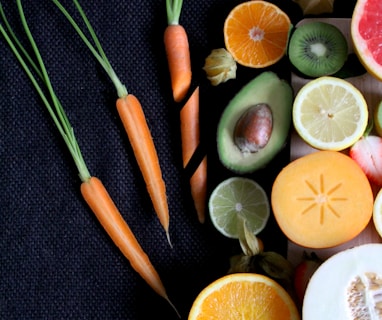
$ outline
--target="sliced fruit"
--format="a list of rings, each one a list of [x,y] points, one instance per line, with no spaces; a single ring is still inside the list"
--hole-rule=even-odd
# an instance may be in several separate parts
[[[375,228],[377,231],[380,237],[382,237],[382,189],[380,189],[377,194],[375,198],[373,209],[373,220]]]
[[[381,11],[382,13],[382,2],[378,0],[357,0],[353,13],[351,23],[351,36],[355,52],[362,63],[369,73],[378,79],[382,81],[382,36],[381,32],[382,18]]]
[[[382,244],[365,244],[339,252],[328,259],[316,270],[308,284],[303,303],[302,316],[303,320],[328,319],[381,319],[382,309],[381,305],[382,277]]]
[[[225,21],[224,28],[224,37],[226,48],[238,63],[247,67],[260,68],[269,66],[277,62],[285,55],[291,23],[288,15],[275,5],[266,1],[248,1],[238,5],[230,12]]]
[[[292,33],[289,44],[288,55],[292,65],[304,75],[311,77],[318,77],[327,75],[331,75],[339,71],[343,66],[347,60],[348,52],[347,40],[340,30],[335,26],[325,22],[315,21],[305,23],[300,26]]]
[[[350,149],[349,154],[353,160],[357,163],[364,172],[371,182],[377,186],[382,187],[382,137],[378,136],[370,135],[366,135],[356,142]]]
[[[241,236],[240,234],[243,230],[243,223],[245,223],[248,231],[254,234],[257,234],[264,229],[269,218],[270,212],[270,206],[268,198],[263,188],[257,183],[251,179],[240,177],[232,177],[220,183],[212,192],[208,203],[211,220],[216,229],[224,235],[228,237],[237,239]]]
[[[241,173],[249,173],[264,167],[283,147],[288,137],[291,121],[291,114],[293,99],[293,92],[291,87],[286,81],[282,80],[273,72],[263,72],[241,89],[229,103],[225,109],[218,124],[217,137],[217,145],[219,157],[223,165],[234,172]],[[261,121],[255,121],[257,118],[252,118],[253,122],[245,130],[247,138],[252,141],[254,136],[258,136],[262,132],[269,131],[267,126],[272,126],[271,130],[271,134],[265,145],[260,148],[257,152],[246,151],[235,143],[235,129],[239,120],[246,112],[249,116],[253,113],[247,111],[259,105],[266,105],[271,114],[271,121],[267,124],[263,121],[260,127],[256,126]]]
[[[367,126],[368,120],[368,107],[365,99],[360,91],[348,81],[334,77],[324,76],[311,81],[304,85],[297,94],[294,101],[292,114],[294,126],[297,132],[305,142],[315,148],[323,150],[334,150],[338,151],[346,149],[355,143],[363,134]]]
[[[299,245],[310,248],[326,248],[336,246],[350,240],[359,234],[367,225],[371,218],[373,209],[373,193],[369,182],[366,176],[360,168],[348,155],[335,151],[317,151],[294,160],[281,170],[274,182],[271,195],[272,208],[277,222],[284,234],[292,241]]]
[[[192,305],[188,320],[193,320],[222,319],[226,320],[247,319],[287,320],[300,319],[298,311],[293,301],[287,292],[275,281],[265,276],[252,273],[237,273],[225,276],[214,281],[201,291]]]
[[[374,127],[376,131],[377,134],[382,137],[382,100],[377,106],[375,109],[374,114]]]

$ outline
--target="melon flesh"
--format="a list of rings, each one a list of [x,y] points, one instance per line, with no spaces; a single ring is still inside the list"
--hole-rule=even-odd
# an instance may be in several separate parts
[[[373,320],[382,319],[382,244],[378,243],[360,245],[340,252],[332,256],[321,265],[313,275],[309,283],[304,297],[302,314],[304,320],[314,320],[319,319],[332,320],[352,320],[356,319]]]

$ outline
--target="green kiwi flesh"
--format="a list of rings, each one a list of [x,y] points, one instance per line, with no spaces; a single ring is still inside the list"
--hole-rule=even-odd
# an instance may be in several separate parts
[[[315,21],[316,22],[308,22],[297,27],[291,36],[289,44],[288,53],[289,59],[293,66],[305,76],[314,77],[318,77],[327,75],[331,75],[339,71],[345,63],[348,55],[348,46],[345,37],[337,27],[328,23]]]

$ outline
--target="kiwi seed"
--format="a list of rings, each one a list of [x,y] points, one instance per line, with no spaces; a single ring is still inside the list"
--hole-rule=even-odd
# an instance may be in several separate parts
[[[296,28],[290,39],[288,53],[290,61],[294,67],[306,76],[313,77],[318,77],[326,75],[331,75],[340,70],[346,61],[348,53],[348,47],[347,42],[343,34],[336,26],[323,22],[308,22]]]

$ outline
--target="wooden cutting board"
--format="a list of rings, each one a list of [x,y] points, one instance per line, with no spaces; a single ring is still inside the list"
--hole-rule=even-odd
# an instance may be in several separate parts
[[[358,236],[354,239],[340,246],[326,249],[312,249],[299,246],[289,241],[288,244],[288,258],[295,266],[301,259],[304,251],[309,252],[313,251],[320,257],[325,259],[338,252],[351,247],[365,243],[382,242],[381,238],[375,230],[372,220],[371,220],[367,228]],[[368,104],[370,113],[382,99],[382,83],[368,74],[363,75],[346,79],[357,87],[363,94]],[[321,21],[333,24],[340,29],[348,40],[349,53],[353,53],[353,48],[350,33],[350,27],[351,19],[343,19],[327,18],[321,19],[316,18],[312,19],[305,19],[298,23],[297,26],[310,21]],[[306,154],[318,151],[308,145],[298,136],[296,132],[292,132],[291,139],[291,148],[290,156],[292,161]],[[293,73],[292,72],[291,81],[295,94],[296,94],[303,85],[309,81],[300,77]],[[374,189],[375,194],[378,191],[376,187]]]

